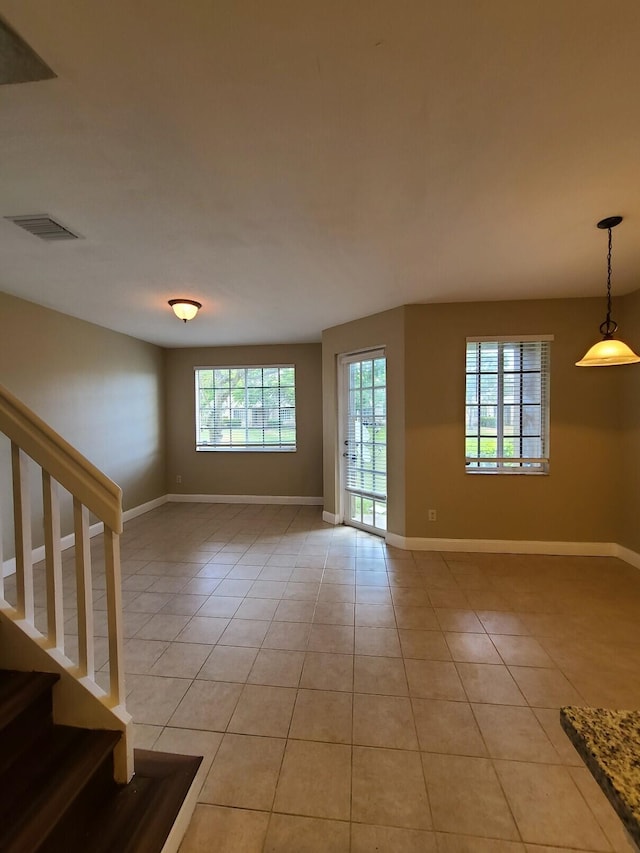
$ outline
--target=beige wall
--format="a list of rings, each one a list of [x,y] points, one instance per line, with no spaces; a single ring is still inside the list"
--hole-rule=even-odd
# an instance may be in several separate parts
[[[622,384],[622,434],[620,468],[622,479],[622,487],[616,498],[616,503],[619,528],[617,542],[635,551],[640,553],[640,364],[614,368],[619,372]],[[620,327],[618,336],[640,354],[640,290],[615,301],[613,315],[619,322]]]
[[[0,382],[30,407],[67,440],[122,487],[124,509],[134,507],[164,494],[165,468],[163,423],[163,354],[160,348],[5,294],[0,293]],[[0,448],[1,495],[5,532],[10,512],[8,442],[3,438]],[[13,555],[13,543],[7,542],[5,558]],[[37,506],[39,487],[36,480],[32,492]],[[34,545],[40,544],[41,538],[34,529]],[[69,523],[63,533],[70,532]]]
[[[578,369],[574,364],[597,339],[603,306],[601,299],[578,299],[488,303],[407,306],[406,315],[406,450],[407,457],[406,518],[407,536],[558,541],[616,541],[620,475],[620,402],[621,374],[612,369]],[[486,475],[465,474],[464,464],[464,360],[466,336],[551,334],[555,337],[551,348],[550,405],[550,472],[548,476]],[[427,522],[427,508],[437,509],[438,522]]]
[[[326,330],[321,344],[166,350],[0,293],[0,381],[123,487],[125,509],[167,493],[308,496],[323,495],[327,512],[338,512],[336,363],[337,355],[385,345],[388,362],[389,442],[389,530],[411,537],[597,541],[617,541],[640,552],[640,367],[579,369],[573,364],[596,339],[603,308],[603,299],[404,306]],[[551,361],[551,470],[549,476],[473,476],[464,472],[464,349],[466,335],[554,334]],[[296,363],[297,374],[298,453],[195,453],[193,371],[196,365]],[[638,350],[640,346],[640,291],[616,301],[622,337]],[[10,509],[8,447],[0,440],[0,473],[5,517]],[[428,508],[437,509],[438,522],[427,522]],[[5,558],[12,555],[12,545],[5,542]],[[165,454],[165,398],[167,442]]]
[[[387,362],[388,451],[388,493],[387,524],[390,531],[399,535],[405,535],[405,399],[404,306],[331,328],[323,332],[323,421],[324,443],[324,508],[328,513],[339,514],[340,502],[338,475],[338,416],[337,367],[339,355],[385,346]]]
[[[323,336],[325,510],[335,513],[339,505],[337,469],[336,355],[382,344],[387,348],[389,379],[388,409],[389,481],[388,530],[407,537],[605,542],[618,541],[621,476],[621,395],[623,378],[633,370],[581,369],[573,364],[597,338],[603,305],[601,299],[580,299],[406,306],[326,330]],[[466,336],[553,334],[551,356],[550,472],[548,476],[476,475],[464,473],[464,372]],[[640,402],[628,409],[628,440],[638,447],[635,465],[640,469]],[[640,507],[640,484],[630,499],[632,506]],[[427,510],[436,509],[438,521],[428,523]],[[640,330],[640,297],[636,302],[638,334]],[[627,523],[628,538],[635,529],[630,519]]]
[[[167,493],[184,494],[231,495],[297,496],[318,497],[322,495],[322,426],[321,344],[289,345],[175,349],[166,351],[167,389]],[[297,452],[211,452],[195,450],[195,415],[194,370],[195,366],[237,366],[292,363],[296,368]],[[183,479],[180,485],[175,481],[178,475]]]

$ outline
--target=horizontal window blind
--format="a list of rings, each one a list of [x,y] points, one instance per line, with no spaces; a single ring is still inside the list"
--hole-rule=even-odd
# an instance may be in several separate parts
[[[266,450],[294,451],[296,447],[295,370],[294,365],[268,365],[247,367],[217,367],[195,368],[196,417],[196,450]]]
[[[387,455],[386,360],[384,356],[375,358],[346,361],[348,390],[346,421],[346,444],[348,451],[345,461],[345,487],[369,498],[385,502],[387,490]]]
[[[550,343],[548,339],[515,340],[509,339],[467,340],[466,354],[465,445],[466,469],[473,472],[532,473],[548,472],[549,456],[548,444],[549,365]]]

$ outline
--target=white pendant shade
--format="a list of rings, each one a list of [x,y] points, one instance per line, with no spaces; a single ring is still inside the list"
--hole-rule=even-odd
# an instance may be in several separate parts
[[[591,347],[580,361],[576,362],[577,366],[587,367],[596,366],[615,366],[640,362],[640,357],[633,352],[634,351],[622,341],[611,338],[600,341]]]

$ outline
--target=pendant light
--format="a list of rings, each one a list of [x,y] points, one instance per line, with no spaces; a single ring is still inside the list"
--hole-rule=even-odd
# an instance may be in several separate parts
[[[188,299],[171,299],[168,303],[172,308],[177,317],[185,322],[194,318],[199,310],[202,306],[200,302]]]
[[[617,329],[617,323],[611,319],[611,277],[612,229],[621,223],[623,218],[619,215],[603,219],[597,223],[597,228],[608,231],[607,280],[607,312],[605,321],[599,326],[603,339],[591,347],[580,361],[576,362],[577,366],[585,367],[598,366],[615,366],[636,363],[640,362],[640,357],[623,342],[612,337]]]

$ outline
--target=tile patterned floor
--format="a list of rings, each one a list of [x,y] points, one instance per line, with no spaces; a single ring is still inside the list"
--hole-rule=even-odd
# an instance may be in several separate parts
[[[122,541],[128,707],[135,719],[137,746],[204,754],[200,800],[180,852],[366,853],[370,851],[456,853],[546,853],[633,850],[618,820],[560,728],[557,708],[567,704],[640,708],[639,651],[640,572],[615,559],[397,551],[365,532],[322,524],[319,508],[170,503],[128,523]],[[100,577],[100,541],[94,539],[96,654],[101,668],[107,663],[104,579]],[[75,621],[71,552],[65,552],[68,653],[73,657]],[[44,592],[41,576],[37,588],[39,604]]]

